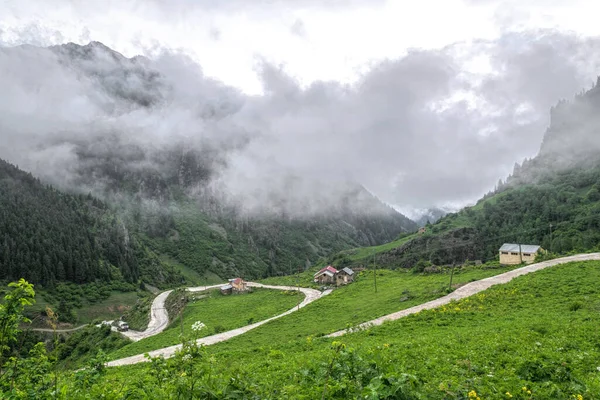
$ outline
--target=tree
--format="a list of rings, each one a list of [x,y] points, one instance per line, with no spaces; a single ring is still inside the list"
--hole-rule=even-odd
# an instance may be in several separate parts
[[[20,331],[19,326],[21,322],[30,322],[30,320],[23,315],[24,307],[34,305],[35,293],[33,289],[33,285],[21,278],[18,282],[13,282],[8,285],[12,289],[5,295],[3,303],[0,306],[0,371],[4,370],[4,357],[10,350],[10,345],[15,342]]]

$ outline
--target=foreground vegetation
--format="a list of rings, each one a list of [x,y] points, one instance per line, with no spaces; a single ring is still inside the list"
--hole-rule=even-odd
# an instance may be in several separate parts
[[[183,337],[187,337],[192,334],[192,325],[200,320],[205,326],[198,337],[208,336],[258,322],[287,311],[303,300],[303,294],[298,295],[296,291],[290,292],[255,288],[252,292],[238,295],[222,296],[218,290],[210,291],[206,294],[200,293],[194,295],[183,311],[183,325],[179,316],[175,317],[167,330],[157,335],[130,344],[109,355],[111,359],[115,359],[143,353],[181,343]]]
[[[233,341],[204,348],[188,344],[185,349],[170,360],[155,359],[149,363],[128,367],[104,369],[102,355],[91,360],[88,367],[77,372],[55,372],[43,349],[37,347],[27,359],[17,359],[17,363],[3,363],[4,378],[0,379],[5,396],[28,398],[30,393],[39,398],[49,398],[56,392],[58,398],[203,398],[340,399],[344,398],[399,399],[600,399],[600,332],[597,328],[600,305],[600,262],[581,262],[558,266],[517,278],[508,284],[496,286],[469,298],[360,332],[333,339],[305,336],[292,341],[229,346]],[[336,313],[321,315],[325,320]]]

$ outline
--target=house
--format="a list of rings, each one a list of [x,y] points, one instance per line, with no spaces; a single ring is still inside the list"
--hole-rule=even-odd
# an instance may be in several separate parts
[[[234,287],[230,284],[226,284],[226,285],[220,287],[220,290],[221,294],[226,295],[232,294],[233,288]]]
[[[424,234],[426,232],[427,228],[425,227],[420,227],[418,231],[418,234]]]
[[[235,278],[233,279],[229,279],[229,285],[231,285],[234,292],[243,292],[247,291],[247,283],[241,278]]]
[[[339,272],[335,275],[336,281],[336,285],[338,286],[347,284],[353,282],[354,278],[354,272],[351,268],[346,267],[342,269],[338,271]]]
[[[331,284],[336,283],[336,275],[338,272],[333,266],[328,266],[315,273],[313,278],[315,283],[327,284]]]
[[[512,265],[524,263],[530,263],[534,262],[536,255],[543,250],[539,245],[527,245],[519,244],[505,243],[499,250],[500,264],[507,265]]]

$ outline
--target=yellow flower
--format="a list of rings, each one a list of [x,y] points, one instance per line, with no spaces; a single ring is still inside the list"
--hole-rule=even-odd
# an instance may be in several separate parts
[[[531,394],[532,393],[531,390],[527,390],[527,394]]]
[[[573,395],[573,397],[577,400],[583,400],[583,396],[580,394],[576,394],[578,395]]]
[[[510,392],[506,392],[506,396],[509,398],[512,398],[513,397]]]
[[[523,391],[527,391],[527,387],[523,387],[522,389]]]
[[[385,343],[383,346],[385,347],[383,348],[389,348],[390,346],[390,344],[389,343]]]
[[[468,398],[473,399],[477,399],[478,397],[476,391],[473,390],[468,393]]]

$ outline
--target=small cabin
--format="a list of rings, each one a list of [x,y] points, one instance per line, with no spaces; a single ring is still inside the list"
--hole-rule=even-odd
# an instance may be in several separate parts
[[[331,266],[327,266],[314,274],[313,278],[314,282],[322,284],[332,284],[336,283],[336,275],[338,272],[338,270]]]
[[[353,282],[354,278],[354,272],[351,268],[346,267],[342,269],[338,271],[339,272],[335,275],[336,281],[336,285],[338,286],[347,284]]]
[[[245,281],[241,278],[235,278],[233,279],[229,279],[229,285],[231,285],[233,292],[244,292],[248,290],[247,286],[247,282]]]
[[[499,250],[499,256],[500,264],[505,265],[515,265],[523,263],[529,264],[534,262],[538,253],[544,250],[538,245],[527,245],[519,244],[505,243]]]
[[[231,284],[227,284],[225,285],[220,287],[220,290],[221,294],[225,295],[229,295],[232,294],[233,290],[233,286]]]

